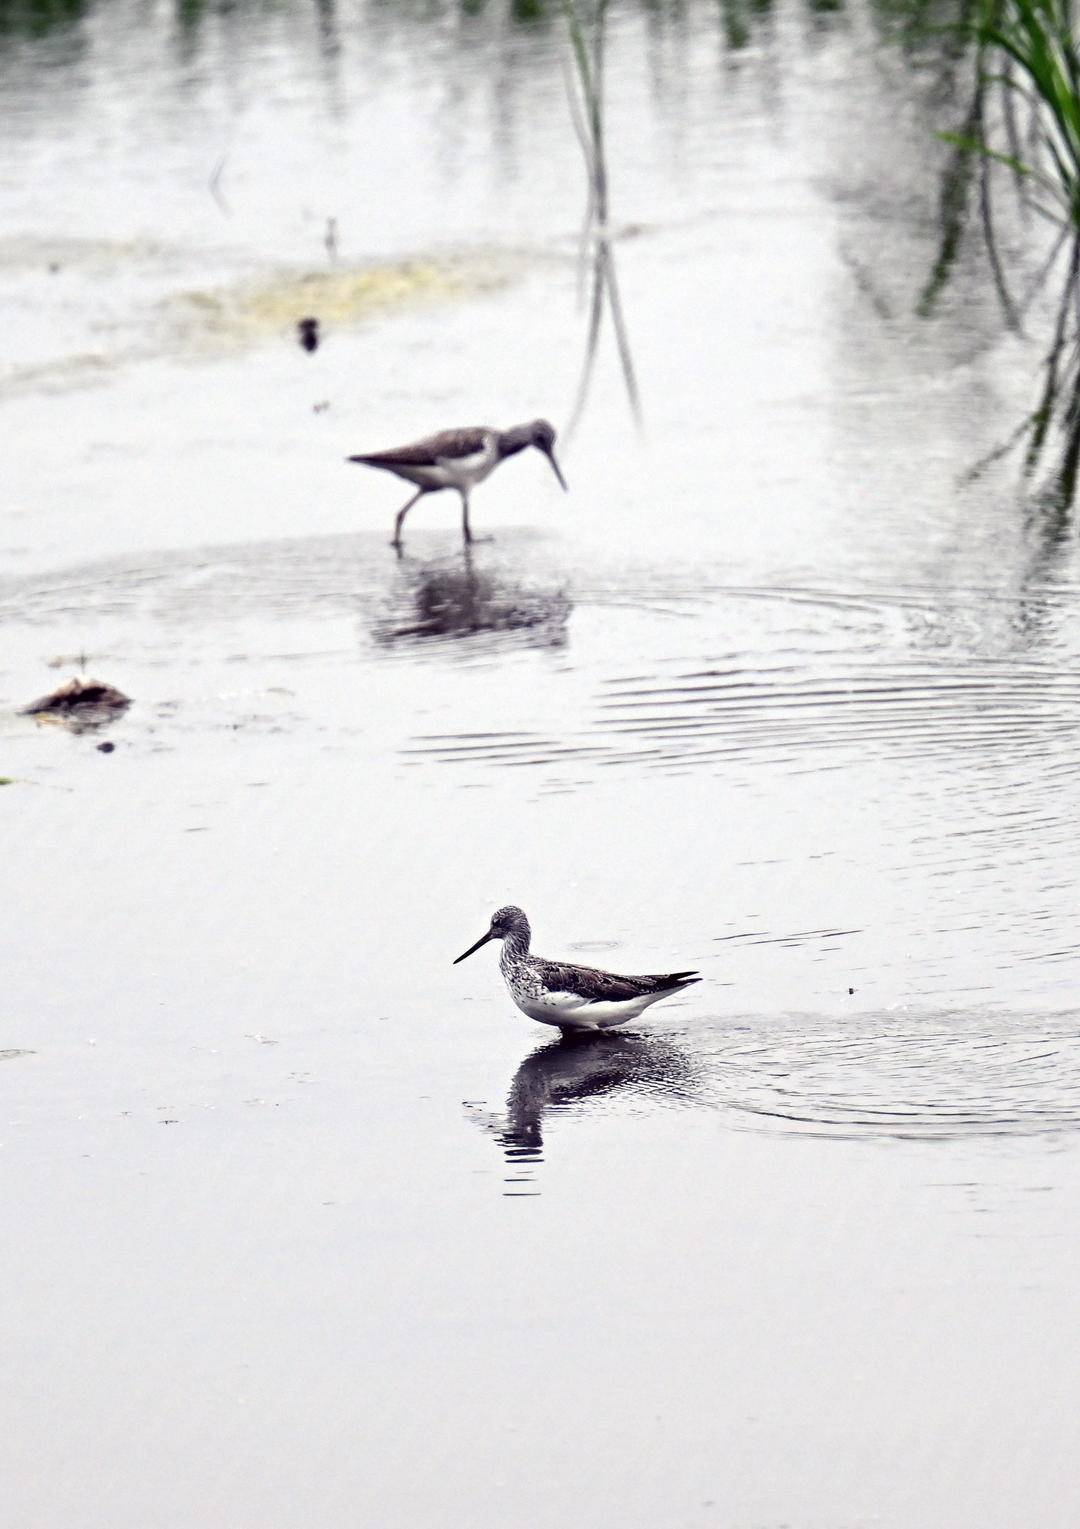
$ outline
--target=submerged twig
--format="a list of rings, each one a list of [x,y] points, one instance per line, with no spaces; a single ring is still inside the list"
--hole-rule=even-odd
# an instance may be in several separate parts
[[[1029,211],[1027,179],[1021,168],[1022,151],[1016,115],[1013,89],[1012,62],[1010,58],[1005,64],[1002,77],[1004,87],[1002,104],[1004,129],[1010,157],[1014,162],[1012,170],[1017,198],[1025,214]]]
[[[978,150],[984,102],[984,84],[981,74],[977,74],[976,88],[960,133],[944,135],[953,146],[953,153],[942,175],[940,206],[941,239],[936,260],[916,305],[916,311],[920,317],[928,317],[949,280],[962,244],[966,225],[968,194],[974,172],[974,157]]]
[[[644,427],[640,397],[617,279],[613,251],[609,239],[605,238],[600,242],[600,257],[603,263],[611,309],[613,326],[629,401],[635,424],[640,431]]]
[[[221,179],[228,157],[227,150],[219,158],[209,178],[208,187],[215,201],[225,216],[232,216],[232,209],[221,190]]]
[[[964,486],[976,482],[987,469],[1010,454],[1015,448],[1036,419],[1038,411],[1033,411],[1024,418],[1007,439],[987,452],[962,473],[957,480],[958,486]]]
[[[596,268],[594,259],[589,315],[584,356],[574,403],[565,433],[568,440],[573,436],[584,409],[588,394],[597,353],[602,320],[604,291],[602,279]]]
[[[592,162],[593,150],[575,81],[568,62],[564,59],[563,68],[564,82],[572,124],[585,160],[587,172],[587,202],[578,242],[577,265],[577,298],[579,303],[583,300],[590,236],[595,217],[595,181]]]
[[[1056,405],[1059,388],[1059,364],[1066,345],[1069,312],[1080,272],[1080,236],[1074,236],[1066,285],[1059,306],[1053,343],[1045,359],[1046,379],[1041,398],[1035,412],[1031,438],[1025,460],[1025,474],[1030,474],[1037,464]]]
[[[1065,225],[1060,231],[1048,255],[1032,280],[1019,306],[1018,312],[1022,320],[1032,303],[1047,281],[1052,270],[1069,235],[1070,229]]]
[[[990,160],[984,156],[981,164],[980,183],[980,207],[983,235],[995,287],[1006,326],[1013,333],[1021,335],[1023,331],[1018,311],[1008,287],[998,249],[994,230],[990,192]]]
[[[566,82],[571,119],[584,156],[587,180],[587,203],[579,244],[578,277],[580,298],[587,269],[591,279],[585,351],[575,400],[566,434],[572,436],[584,412],[594,372],[605,307],[610,311],[617,351],[632,415],[639,430],[642,426],[641,402],[618,284],[610,225],[604,119],[604,58],[607,0],[596,0],[592,19],[591,46],[574,0],[563,0],[576,76],[566,69]]]

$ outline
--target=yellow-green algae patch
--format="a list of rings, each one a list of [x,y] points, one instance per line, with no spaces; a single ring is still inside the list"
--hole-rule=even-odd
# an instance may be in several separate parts
[[[344,327],[397,310],[469,296],[505,284],[509,274],[506,260],[419,259],[348,269],[287,273],[223,288],[185,293],[176,301],[181,318],[193,341],[217,345],[252,343],[295,326],[301,318],[311,316],[327,327]]]

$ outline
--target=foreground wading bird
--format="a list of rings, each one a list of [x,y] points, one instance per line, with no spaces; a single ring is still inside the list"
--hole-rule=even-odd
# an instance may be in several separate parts
[[[402,525],[409,510],[422,496],[444,489],[454,489],[461,495],[463,514],[462,525],[464,542],[473,541],[469,520],[469,496],[473,488],[487,477],[501,461],[528,447],[534,447],[546,455],[563,489],[568,488],[554,454],[555,430],[546,420],[536,420],[502,431],[481,427],[468,427],[444,431],[397,449],[347,457],[348,461],[389,471],[417,486],[417,491],[397,513],[392,545],[400,550]]]
[[[702,979],[694,972],[688,971],[658,975],[622,976],[591,968],[546,960],[529,954],[531,932],[528,920],[522,909],[509,905],[493,914],[488,932],[453,962],[457,965],[493,938],[504,940],[499,965],[514,1003],[530,1018],[571,1031],[605,1030],[638,1016],[650,1005]]]

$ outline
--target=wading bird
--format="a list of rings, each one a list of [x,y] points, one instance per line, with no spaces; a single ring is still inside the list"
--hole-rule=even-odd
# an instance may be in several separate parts
[[[469,427],[447,430],[399,448],[379,452],[349,456],[346,460],[388,471],[418,486],[416,492],[397,513],[392,545],[400,550],[402,525],[409,510],[422,496],[444,489],[454,489],[461,495],[463,540],[469,544],[473,539],[469,522],[469,496],[474,487],[488,477],[500,462],[528,447],[535,447],[547,457],[564,491],[568,488],[554,454],[555,432],[551,424],[541,418],[503,431],[482,427]]]
[[[695,972],[687,971],[658,975],[622,976],[591,968],[546,960],[529,954],[531,931],[527,917],[519,907],[507,906],[494,913],[486,934],[452,963],[457,965],[490,940],[503,940],[499,966],[515,1006],[529,1017],[567,1031],[593,1031],[607,1029],[639,1016],[648,1006],[701,980]]]

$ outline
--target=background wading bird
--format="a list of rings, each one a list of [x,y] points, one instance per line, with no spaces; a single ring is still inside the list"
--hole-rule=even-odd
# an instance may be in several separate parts
[[[453,962],[458,964],[490,940],[503,939],[500,969],[515,1005],[529,1017],[570,1031],[593,1031],[611,1028],[641,1014],[648,1006],[702,979],[691,970],[660,975],[622,976],[591,968],[548,960],[528,954],[532,930],[522,909],[510,905],[494,913],[487,933]]]
[[[469,496],[473,488],[487,477],[500,462],[528,447],[534,447],[546,455],[564,491],[568,488],[553,451],[557,433],[548,421],[539,419],[501,431],[479,426],[447,430],[393,450],[348,456],[348,461],[389,471],[417,486],[417,491],[397,513],[392,545],[400,550],[402,525],[409,510],[422,496],[450,487],[461,495],[463,540],[469,544],[473,539],[469,522]]]

